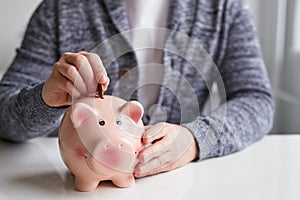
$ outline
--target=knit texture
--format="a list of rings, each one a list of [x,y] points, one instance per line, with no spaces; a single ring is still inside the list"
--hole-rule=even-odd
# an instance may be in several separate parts
[[[169,50],[164,53],[163,63],[166,68],[164,75],[164,83],[157,103],[166,115],[165,121],[185,126],[194,134],[199,146],[201,160],[213,157],[226,155],[240,150],[260,139],[271,130],[274,116],[274,104],[268,79],[251,15],[242,0],[172,0],[170,7],[167,28],[181,33],[191,38],[203,47],[215,63],[222,78],[226,96],[218,108],[206,114],[201,113],[204,105],[209,96],[209,91],[215,78],[213,70],[209,68],[201,74],[194,70],[192,63],[197,61],[195,52],[189,51],[189,45],[181,40],[176,40],[176,45],[186,51],[187,59]],[[58,129],[65,108],[51,108],[46,106],[41,97],[42,85],[51,73],[53,65],[64,52],[92,51],[96,45],[120,32],[128,31],[130,27],[123,1],[101,0],[44,0],[33,15],[29,23],[21,46],[17,51],[16,57],[1,81],[0,90],[0,138],[15,141],[25,141],[31,138],[47,135]],[[119,71],[128,66],[133,67],[137,66],[134,53],[129,52],[110,62],[106,54],[111,51],[103,51],[100,55],[108,72],[111,82],[106,94],[113,94],[116,85],[119,78]],[[198,116],[194,116],[189,103],[193,103],[190,97],[185,95],[185,89],[174,85],[177,76],[173,76],[172,70],[181,74],[188,81],[196,96],[196,101],[200,112]],[[149,119],[144,117],[145,124],[153,124],[162,120],[158,108]],[[119,47],[109,47],[114,53],[124,46],[130,48],[130,42],[125,39],[119,43]],[[125,88],[135,86],[126,82],[119,87]],[[136,96],[134,92],[130,97],[135,100]],[[132,80],[137,80],[136,75]]]

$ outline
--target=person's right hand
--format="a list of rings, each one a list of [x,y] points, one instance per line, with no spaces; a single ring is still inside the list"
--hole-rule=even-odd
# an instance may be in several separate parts
[[[109,79],[105,69],[100,58],[97,54],[85,52],[81,52],[77,53],[64,53],[58,61],[54,64],[52,72],[49,78],[45,82],[42,91],[42,99],[48,106],[52,107],[56,107],[68,105],[72,104],[72,98],[76,99],[85,96],[95,95],[98,83],[104,86],[104,92],[107,88],[109,83]]]

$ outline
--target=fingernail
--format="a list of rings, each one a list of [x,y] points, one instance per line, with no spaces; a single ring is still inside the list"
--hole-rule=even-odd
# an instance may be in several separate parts
[[[105,82],[107,77],[105,73],[103,71],[98,77],[98,82],[100,83],[104,83]]]
[[[140,173],[136,172],[134,172],[134,176],[137,178],[143,177],[142,176]]]
[[[143,153],[144,154],[140,154],[138,157],[139,162],[140,160],[140,163],[145,163],[148,159],[149,156],[147,154]]]

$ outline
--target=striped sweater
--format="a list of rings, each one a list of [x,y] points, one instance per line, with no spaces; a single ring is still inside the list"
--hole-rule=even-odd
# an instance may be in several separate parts
[[[200,150],[200,160],[229,154],[240,150],[260,139],[271,130],[274,116],[274,103],[267,74],[262,57],[252,18],[247,8],[242,0],[172,0],[169,11],[167,27],[169,32],[164,47],[163,64],[165,68],[163,81],[156,107],[150,117],[144,117],[145,124],[152,124],[162,121],[181,125],[187,127],[194,135]],[[7,140],[18,141],[25,141],[31,138],[47,135],[57,130],[62,116],[66,108],[51,108],[45,105],[41,97],[41,91],[44,81],[49,77],[53,65],[63,52],[94,51],[99,53],[108,72],[111,81],[107,94],[118,95],[126,99],[136,99],[136,93],[134,89],[138,73],[133,73],[130,80],[119,80],[119,73],[125,68],[133,68],[137,66],[135,55],[132,50],[122,54],[118,54],[119,50],[130,49],[130,37],[121,36],[116,45],[105,41],[119,33],[125,33],[130,30],[130,26],[123,1],[101,0],[44,0],[37,9],[30,20],[22,43],[11,65],[1,81],[0,90],[0,137]],[[221,102],[219,107],[203,114],[203,107],[210,98],[211,87],[213,82],[217,82],[220,89]],[[95,48],[99,43],[102,48],[99,49]],[[130,97],[128,91],[132,91]]]

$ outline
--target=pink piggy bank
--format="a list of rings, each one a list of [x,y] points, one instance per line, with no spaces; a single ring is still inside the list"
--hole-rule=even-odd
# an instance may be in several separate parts
[[[143,107],[139,102],[133,101],[128,102],[117,97],[104,95],[104,99],[90,97],[86,97],[75,102],[72,106],[68,108],[62,120],[59,131],[59,145],[62,158],[66,165],[75,177],[75,189],[82,191],[90,191],[98,187],[100,181],[110,180],[118,187],[131,187],[135,182],[133,171],[137,161],[137,154],[143,147],[141,141],[141,137],[144,131],[144,126],[141,120],[143,113]]]

